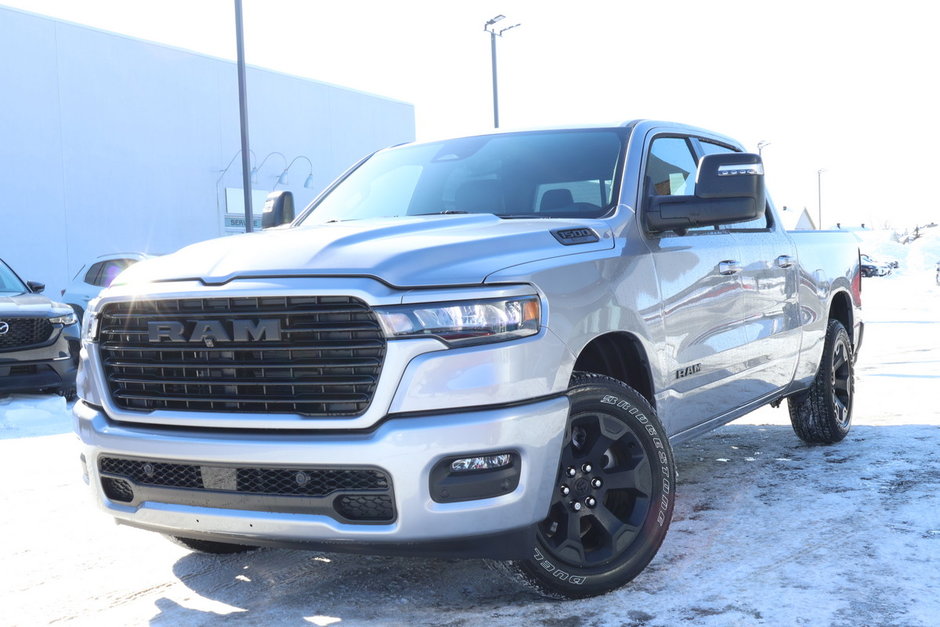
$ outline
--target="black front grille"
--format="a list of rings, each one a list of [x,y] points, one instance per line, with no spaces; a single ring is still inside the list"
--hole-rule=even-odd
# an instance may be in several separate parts
[[[337,499],[334,507],[340,515],[351,520],[362,521],[385,521],[392,520],[394,516],[392,500],[389,495],[343,495]]]
[[[47,318],[39,317],[20,317],[16,318],[0,318],[0,350],[16,349],[43,344],[49,341],[53,332],[53,326]]]
[[[221,508],[323,514],[364,523],[386,522],[395,519],[391,481],[383,470],[372,468],[318,468],[300,467],[288,468],[245,466],[237,467],[165,462],[109,456],[101,456],[98,461],[103,491],[109,499],[123,503],[133,503],[146,500],[166,501]]]
[[[368,305],[354,297],[263,297],[162,300],[107,304],[100,316],[100,348],[112,398],[120,408],[145,411],[158,409],[231,412],[294,413],[313,416],[353,416],[362,414],[371,402],[385,354],[386,343],[378,321]]]

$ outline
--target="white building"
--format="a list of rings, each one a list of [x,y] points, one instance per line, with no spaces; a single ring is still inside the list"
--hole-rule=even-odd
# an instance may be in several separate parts
[[[100,254],[122,251],[167,253],[193,242],[222,235],[236,228],[225,215],[243,212],[236,67],[231,62],[0,6],[0,255],[25,279],[45,282],[49,296],[56,296],[82,265]],[[249,66],[247,70],[249,126],[253,166],[259,168],[252,186],[255,196],[262,199],[289,165],[286,183],[277,187],[293,191],[298,211],[349,165],[378,148],[414,139],[414,109],[411,104]]]
[[[816,230],[816,226],[814,221],[805,207],[801,210],[794,210],[784,206],[778,212],[783,225],[786,230]]]

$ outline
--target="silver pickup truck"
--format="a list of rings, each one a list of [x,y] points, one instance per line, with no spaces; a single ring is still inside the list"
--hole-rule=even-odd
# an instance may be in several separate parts
[[[204,242],[130,268],[90,306],[85,316],[75,420],[87,480],[101,508],[124,524],[157,531],[194,550],[221,553],[261,546],[289,546],[331,551],[481,557],[546,595],[571,598],[602,594],[631,580],[651,561],[664,539],[674,508],[677,474],[670,446],[786,398],[796,435],[808,442],[837,443],[851,427],[854,361],[861,339],[859,251],[847,233],[786,233],[765,190],[762,161],[732,139],[700,129],[650,120],[614,126],[499,133],[401,146],[377,152],[349,170],[295,218],[286,193],[265,206],[267,231]]]

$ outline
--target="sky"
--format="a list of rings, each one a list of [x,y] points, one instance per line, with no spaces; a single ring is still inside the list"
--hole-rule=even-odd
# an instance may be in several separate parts
[[[637,118],[663,119],[700,126],[732,136],[754,152],[761,140],[770,191],[778,208],[804,209],[817,221],[821,203],[823,225],[910,228],[940,219],[940,203],[928,193],[940,171],[940,127],[932,119],[940,105],[935,84],[940,50],[931,3],[897,0],[893,2],[776,0],[674,0],[667,2],[519,0],[387,1],[243,0],[246,63],[414,103],[418,140],[476,132],[493,128],[490,40],[482,25],[497,14],[507,16],[499,25],[521,24],[497,39],[500,115],[502,128],[617,122]],[[235,59],[234,1],[223,0],[0,0],[0,4],[227,59]]]

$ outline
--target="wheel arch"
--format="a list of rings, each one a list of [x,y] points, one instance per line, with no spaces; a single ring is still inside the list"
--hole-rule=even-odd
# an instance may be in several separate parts
[[[854,337],[854,317],[851,299],[848,293],[844,291],[839,291],[834,294],[829,308],[828,317],[829,320],[837,320],[842,323],[852,339],[853,346],[857,345],[858,338]]]
[[[623,382],[633,388],[645,398],[655,410],[656,406],[654,388],[650,362],[646,351],[641,341],[634,335],[624,332],[611,332],[593,339],[580,351],[574,366],[574,371],[588,372],[608,376]]]

